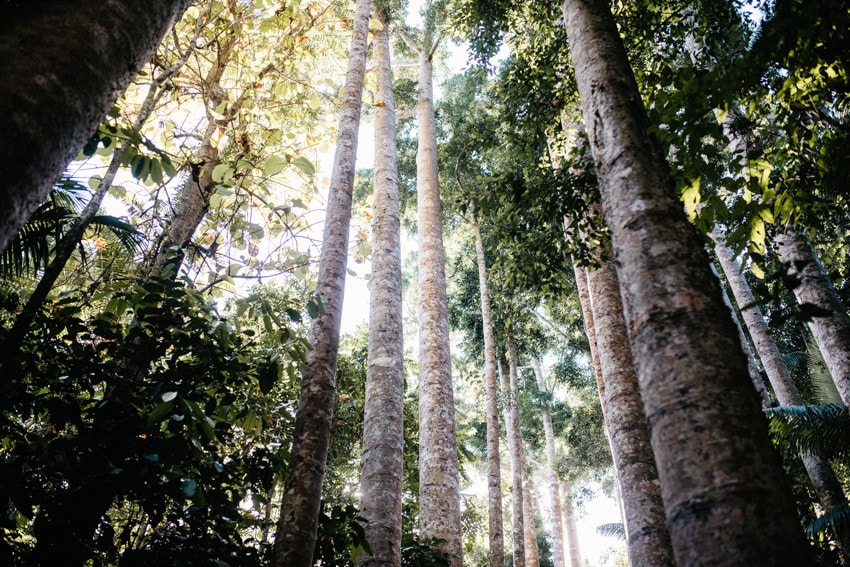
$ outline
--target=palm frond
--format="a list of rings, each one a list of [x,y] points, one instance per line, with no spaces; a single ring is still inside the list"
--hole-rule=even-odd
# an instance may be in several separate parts
[[[824,541],[850,527],[850,500],[837,507],[828,510],[806,527],[806,533],[809,538],[818,541]]]
[[[604,536],[614,537],[623,541],[626,539],[625,528],[623,523],[608,523],[599,525],[595,528],[598,534]]]
[[[770,430],[777,440],[808,454],[816,454],[827,458],[846,457],[850,456],[850,415],[845,404],[830,404],[828,405],[791,406],[782,406],[765,410],[770,422]]]
[[[77,214],[72,210],[58,205],[52,199],[48,199],[33,214],[27,222],[21,228],[18,233],[0,257],[0,278],[9,279],[27,274],[33,274],[48,263],[55,242],[61,237],[68,225]]]
[[[842,400],[834,381],[827,367],[822,354],[814,341],[811,341],[808,346],[806,354],[806,359],[813,390],[818,400],[821,404],[841,404]]]
[[[130,252],[139,252],[145,240],[145,235],[133,226],[120,218],[109,215],[97,215],[92,220],[90,226],[96,234],[100,234],[103,229],[108,229],[123,246]]]

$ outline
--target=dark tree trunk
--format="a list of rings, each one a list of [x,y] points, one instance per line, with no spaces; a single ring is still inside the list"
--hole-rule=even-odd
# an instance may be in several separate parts
[[[164,34],[187,4],[189,0],[148,0],[142,3],[119,0],[31,0],[14,7],[0,7],[0,76],[5,78],[0,93],[0,180],[0,252],[4,249],[33,211],[43,201],[66,166],[90,137],[116,100],[152,55]]]

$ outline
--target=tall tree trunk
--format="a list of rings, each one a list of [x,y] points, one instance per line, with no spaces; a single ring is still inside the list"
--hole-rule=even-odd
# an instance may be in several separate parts
[[[0,93],[0,179],[0,251],[4,250],[19,229],[48,194],[57,178],[89,138],[117,99],[144,64],[150,59],[165,32],[188,4],[188,0],[150,0],[142,3],[118,0],[33,0],[4,8],[0,26],[0,75],[8,79]]]
[[[604,395],[610,416],[608,430],[615,470],[624,505],[624,515],[627,547],[631,564],[651,566],[674,566],[673,554],[658,482],[658,473],[649,441],[650,437],[627,335],[617,277],[612,264],[608,264],[597,270],[586,270],[596,338],[604,385]]]
[[[436,44],[429,31],[419,52],[418,97],[416,113],[419,134],[417,156],[417,193],[419,252],[419,343],[420,531],[423,537],[446,540],[440,549],[449,555],[452,567],[460,567],[462,563],[462,543],[460,513],[459,468],[455,432],[453,387],[452,383],[441,208],[438,178],[437,145],[433,92],[432,58]]]
[[[312,565],[335,394],[335,377],[338,354],[340,323],[345,281],[358,130],[360,121],[370,7],[370,0],[357,0],[348,68],[345,82],[333,169],[330,182],[322,248],[316,289],[324,304],[324,312],[313,321],[308,335],[312,348],[307,354],[293,436],[291,455],[286,477],[281,515],[276,532],[273,567],[306,567]]]
[[[546,469],[549,492],[551,512],[551,526],[553,542],[553,567],[564,567],[564,540],[561,505],[556,465],[556,452],[554,430],[549,403],[545,403],[540,406],[544,430],[546,453],[547,469]],[[535,361],[533,368],[539,391],[552,395],[553,388],[548,386],[543,374],[539,361]]]
[[[521,444],[521,462],[523,497],[523,534],[525,554],[525,561],[526,567],[539,567],[539,553],[536,536],[535,515],[534,507],[535,503],[534,488],[528,464],[527,455],[524,444]]]
[[[368,361],[365,402],[361,482],[361,515],[366,521],[365,534],[373,549],[371,556],[364,554],[358,561],[359,565],[399,567],[401,560],[404,386],[401,253],[396,136],[387,14],[385,8],[376,8],[376,15],[384,29],[373,31],[373,59],[378,78],[377,100],[383,103],[375,106],[375,156],[373,222],[374,243],[372,258]]]
[[[562,479],[562,496],[564,516],[564,522],[567,538],[569,550],[569,567],[581,567],[581,555],[575,514],[573,508],[570,484],[566,481]]]
[[[513,339],[508,337],[507,384],[503,383],[503,389],[506,393],[505,400],[506,407],[505,418],[511,466],[512,482],[511,494],[512,498],[512,519],[513,563],[514,567],[525,567],[525,556],[524,533],[523,484],[521,448],[522,441],[519,423],[516,350],[514,346]]]
[[[737,303],[741,309],[741,314],[777,399],[781,405],[790,406],[803,405],[803,401],[794,383],[790,372],[775,342],[771,337],[762,313],[750,288],[743,276],[729,249],[714,234],[715,244],[715,252]],[[801,453],[802,462],[823,507],[827,510],[838,507],[848,500],[828,460],[816,455]],[[846,528],[836,535],[840,547],[845,557],[850,551],[850,534]]]
[[[485,359],[485,376],[487,463],[489,558],[489,567],[504,567],[504,534],[501,489],[500,435],[497,380],[496,376],[497,368],[496,351],[489,294],[485,253],[480,227],[473,210],[472,226],[475,237],[476,256],[479,278],[479,289],[482,313]]]
[[[845,404],[850,406],[850,318],[829,277],[828,277],[804,235],[793,228],[789,226],[776,238],[777,253],[781,261],[789,265],[790,273],[800,279],[793,291],[800,305],[811,304],[829,314],[824,316],[817,315],[812,317],[808,324],[841,397]]]
[[[675,558],[679,565],[810,565],[812,556],[796,521],[793,502],[752,386],[740,379],[747,373],[743,352],[701,242],[676,199],[666,164],[648,130],[648,121],[626,53],[606,0],[566,0],[562,7],[585,120],[599,180],[603,213],[609,226],[636,370],[649,424]]]

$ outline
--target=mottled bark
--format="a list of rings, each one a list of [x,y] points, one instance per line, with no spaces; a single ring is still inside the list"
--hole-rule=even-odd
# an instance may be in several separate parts
[[[550,409],[548,403],[540,406],[544,430],[547,466],[546,470],[551,511],[551,526],[553,542],[553,567],[562,567],[564,563],[564,540],[561,505],[556,464],[556,452],[554,430]],[[540,363],[535,361],[533,368],[538,387],[541,392],[551,393],[551,388],[547,387]]]
[[[451,557],[451,567],[460,567],[462,563],[459,476],[454,417],[454,407],[446,294],[445,261],[443,242],[441,208],[438,178],[437,146],[432,77],[433,39],[426,34],[426,40],[419,52],[418,95],[416,114],[419,133],[417,155],[417,193],[419,252],[419,338],[420,532],[424,538],[437,538],[447,541],[440,548]]]
[[[189,2],[185,0],[150,0],[142,3],[118,0],[31,0],[18,6],[5,6],[0,21],[0,75],[7,79],[0,93],[0,179],[0,251],[4,250],[18,230],[47,195],[66,166],[94,132],[97,126],[145,62],[150,59],[164,34]]]
[[[587,278],[603,381],[605,402],[609,412],[608,431],[615,471],[623,501],[627,548],[631,564],[651,566],[673,566],[673,555],[658,480],[658,475],[649,439],[649,432],[630,350],[616,273],[610,263],[597,270],[587,270]]]
[[[513,340],[508,338],[507,383],[505,385],[503,373],[503,389],[506,393],[505,398],[505,418],[511,467],[511,482],[513,562],[514,567],[524,567],[526,555],[524,541],[523,482],[521,448],[521,434],[519,424],[517,374],[517,361]]]
[[[361,99],[365,69],[370,4],[369,0],[358,0],[353,23],[353,34],[343,96],[336,149],[330,183],[323,239],[316,290],[324,303],[324,312],[313,321],[308,335],[312,348],[307,354],[293,436],[290,461],[286,476],[281,514],[276,533],[273,567],[306,567],[312,564],[321,501],[322,485],[326,463],[335,394],[335,377],[338,353],[341,312],[344,292],[357,142],[361,111]]]
[[[841,397],[844,403],[850,407],[850,318],[830,279],[824,270],[804,235],[791,227],[787,227],[775,240],[777,253],[781,261],[788,265],[791,274],[800,279],[793,291],[800,305],[810,304],[829,314],[813,316],[808,324]]]
[[[396,136],[387,12],[379,7],[375,14],[384,29],[373,31],[373,59],[378,81],[375,110],[375,153],[373,218],[372,222],[374,239],[371,277],[368,362],[366,384],[361,480],[360,514],[366,520],[365,533],[373,549],[371,556],[364,555],[357,561],[360,565],[398,567],[401,561],[402,490],[404,433],[403,426],[404,392],[401,251]]]
[[[779,403],[785,406],[796,406],[803,405],[803,401],[794,383],[790,372],[775,341],[771,338],[767,324],[752,292],[730,251],[717,236],[713,235],[715,242],[714,250],[737,303],[741,308],[741,315]],[[801,453],[802,462],[823,507],[827,510],[837,507],[847,501],[846,496],[828,460],[816,455]],[[845,529],[836,535],[844,556],[850,551],[850,533]]]
[[[562,480],[562,496],[564,516],[564,522],[569,550],[569,567],[581,567],[582,563],[577,527],[572,501],[570,484]]]
[[[486,261],[480,227],[473,211],[472,227],[475,237],[477,268],[479,275],[479,290],[481,305],[484,342],[485,366],[484,378],[485,384],[487,459],[488,513],[489,563],[490,567],[502,567],[504,563],[504,535],[501,488],[500,433],[499,421],[496,350],[489,295]]]
[[[539,552],[536,539],[535,512],[535,503],[534,488],[530,472],[528,465],[527,456],[524,444],[521,444],[521,461],[523,500],[523,533],[525,556],[525,563],[526,567],[539,567]]]
[[[675,559],[679,565],[810,565],[812,556],[797,522],[793,502],[778,458],[769,441],[767,427],[752,386],[746,380],[746,362],[729,313],[724,305],[701,240],[685,217],[661,153],[648,132],[648,119],[607,1],[602,0],[567,0],[562,7],[586,125],[600,186],[602,210],[610,230],[633,357],[649,424]]]

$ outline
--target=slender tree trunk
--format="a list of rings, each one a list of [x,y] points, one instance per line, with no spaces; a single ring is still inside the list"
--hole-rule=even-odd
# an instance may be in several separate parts
[[[521,468],[523,480],[522,484],[523,490],[523,534],[525,554],[525,563],[527,567],[539,567],[539,552],[537,544],[536,534],[534,502],[535,502],[534,492],[534,488],[528,464],[527,455],[524,444],[521,444]]]
[[[150,0],[142,3],[117,0],[32,0],[4,8],[0,24],[0,75],[7,78],[6,86],[0,90],[0,177],[0,251],[4,250],[19,229],[48,194],[57,178],[89,138],[119,96],[153,54],[162,37],[189,2],[185,0]]]
[[[513,340],[509,336],[508,341],[508,383],[503,385],[503,389],[506,393],[505,400],[506,408],[505,417],[511,465],[512,481],[511,495],[512,499],[512,519],[513,563],[514,567],[525,567],[524,523],[523,494],[521,446],[522,442],[519,425],[517,374],[517,361]]]
[[[482,317],[485,357],[485,377],[487,459],[489,558],[489,567],[504,567],[504,534],[501,489],[500,435],[498,402],[496,350],[492,319],[488,286],[486,261],[480,227],[473,210],[472,226],[475,237],[477,266],[479,275],[479,290],[482,309]]]
[[[790,372],[775,342],[771,337],[762,313],[750,288],[743,276],[729,249],[714,234],[715,244],[715,252],[737,303],[741,308],[741,314],[748,329],[754,345],[779,403],[786,406],[794,406],[803,405],[803,401],[794,383]],[[846,502],[847,498],[828,460],[819,456],[801,453],[801,458],[808,475],[823,507],[828,510],[839,506]],[[845,557],[850,549],[850,533],[845,529],[836,535],[840,547]]]
[[[577,527],[572,501],[570,484],[566,481],[562,479],[562,496],[564,516],[564,522],[569,549],[569,567],[581,567],[581,555]]]
[[[845,404],[850,406],[850,318],[830,279],[826,274],[804,235],[791,227],[787,227],[776,239],[777,252],[780,260],[788,265],[791,274],[799,278],[799,284],[792,289],[800,305],[811,304],[830,314],[824,316],[813,316],[808,324],[841,397]]]
[[[810,565],[812,557],[795,517],[794,505],[752,386],[740,379],[746,375],[746,361],[700,239],[685,218],[681,203],[676,199],[666,163],[648,132],[648,120],[619,34],[606,0],[566,0],[562,7],[587,128],[600,185],[603,213],[609,226],[636,370],[649,423],[675,558],[679,565]]]
[[[375,110],[375,155],[373,225],[374,240],[371,279],[368,363],[366,387],[361,480],[361,515],[366,521],[365,534],[373,549],[371,556],[365,554],[357,561],[360,565],[398,567],[401,561],[404,381],[403,350],[401,252],[395,118],[387,16],[384,8],[376,8],[376,15],[384,29],[373,31],[373,59],[378,78],[377,103]]]
[[[544,428],[547,467],[546,471],[548,484],[551,512],[551,526],[553,542],[553,567],[564,567],[564,539],[561,505],[556,465],[556,451],[554,430],[549,403],[540,405],[541,414]],[[552,395],[552,388],[548,387],[539,361],[535,361],[533,367],[539,390]]]
[[[586,271],[596,336],[596,345],[600,360],[606,405],[610,414],[608,431],[616,475],[623,499],[627,547],[631,564],[650,566],[674,566],[673,554],[658,482],[658,473],[649,441],[649,432],[630,350],[616,273],[610,263],[600,269]]]
[[[419,248],[419,328],[420,512],[420,531],[424,538],[439,538],[447,542],[440,548],[449,555],[452,567],[462,565],[462,547],[460,513],[459,471],[455,431],[453,387],[452,383],[441,209],[438,179],[437,144],[433,92],[432,56],[435,45],[429,33],[419,53],[419,89],[416,113],[419,132],[417,156],[417,193]]]
[[[322,248],[316,289],[323,301],[324,312],[313,321],[308,335],[312,348],[307,354],[307,362],[303,375],[289,465],[287,471],[280,519],[277,527],[273,561],[273,567],[306,567],[312,564],[335,395],[335,377],[338,353],[341,312],[345,284],[354,174],[366,55],[370,4],[369,0],[358,0],[353,25],[353,34],[342,104],[338,138],[330,184]]]

